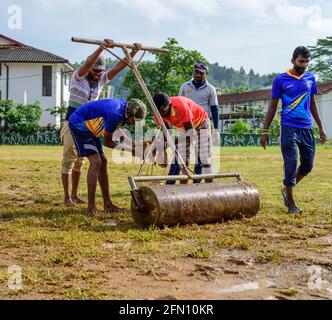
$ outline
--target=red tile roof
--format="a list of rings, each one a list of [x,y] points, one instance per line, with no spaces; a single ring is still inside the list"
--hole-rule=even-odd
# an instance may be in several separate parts
[[[236,93],[219,95],[218,98],[219,104],[222,105],[229,103],[237,103],[251,101],[266,100],[270,100],[271,98],[272,93],[272,89],[262,89],[264,90],[250,91],[252,92]],[[332,91],[332,81],[328,81],[330,82],[320,83],[318,84],[318,88],[319,94],[323,94]]]
[[[15,47],[26,47],[28,46],[24,44],[8,37],[4,35],[0,34],[0,38],[2,38],[8,41],[9,42],[11,42],[11,44],[7,45],[1,45],[0,47],[6,47],[10,46]]]
[[[69,60],[53,54],[24,44],[0,34],[0,38],[2,38],[12,43],[5,45],[0,45],[0,62],[28,63],[61,63],[70,64]]]
[[[249,92],[239,93],[235,93],[220,95],[218,97],[219,104],[221,105],[234,102],[234,103],[239,102],[253,101],[262,100],[267,100],[271,99],[271,89],[265,89],[263,90],[253,91]]]

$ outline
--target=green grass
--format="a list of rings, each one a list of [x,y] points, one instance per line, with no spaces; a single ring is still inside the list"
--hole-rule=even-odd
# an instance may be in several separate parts
[[[10,147],[0,146],[0,153],[0,298],[101,299],[120,299],[127,296],[126,292],[116,292],[105,285],[115,270],[134,270],[138,272],[166,267],[174,261],[215,260],[221,250],[234,249],[255,255],[256,261],[267,264],[293,260],[293,255],[289,250],[300,248],[306,251],[301,259],[306,259],[306,253],[324,254],[324,246],[313,244],[308,240],[322,237],[332,232],[332,209],[332,147],[318,147],[314,172],[296,189],[296,199],[305,212],[302,216],[287,216],[280,193],[282,185],[283,164],[279,148],[273,147],[266,151],[256,147],[222,148],[221,172],[240,172],[246,181],[251,182],[259,189],[261,200],[261,211],[254,219],[199,226],[194,225],[160,229],[156,228],[142,229],[133,222],[130,212],[130,190],[126,177],[137,174],[138,165],[120,165],[109,163],[110,185],[113,199],[116,204],[126,208],[126,212],[119,216],[99,214],[95,217],[85,216],[85,207],[67,208],[62,204],[62,187],[60,181],[60,173],[62,149],[58,147]],[[14,264],[21,266],[23,274],[23,290],[15,292],[7,288],[7,267]],[[81,196],[86,198],[86,164],[81,185]],[[107,219],[117,220],[116,226],[105,223]],[[101,195],[98,190],[98,207],[102,209]],[[162,170],[156,169],[155,173],[161,174]],[[107,156],[111,159],[111,153],[107,150]]]

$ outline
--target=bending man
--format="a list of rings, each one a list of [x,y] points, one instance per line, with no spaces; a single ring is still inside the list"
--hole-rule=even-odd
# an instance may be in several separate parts
[[[113,141],[113,133],[122,125],[133,125],[137,121],[144,120],[146,115],[146,107],[142,101],[135,99],[128,102],[117,99],[107,99],[87,103],[74,112],[69,119],[69,128],[76,146],[79,156],[83,158],[87,157],[90,163],[87,180],[88,184],[88,213],[92,215],[96,213],[96,200],[95,202],[97,181],[99,181],[103,197],[105,213],[122,210],[113,204],[110,197],[108,176],[107,169],[107,159],[104,154],[101,136],[104,133],[104,145],[109,148],[115,149],[119,144]],[[135,142],[128,143],[128,139],[124,139],[125,150],[131,152],[135,157]],[[94,126],[92,128],[90,120]]]
[[[207,112],[200,106],[187,97],[170,97],[164,93],[159,93],[154,97],[154,101],[168,129],[176,128],[180,130],[180,135],[176,142],[180,154],[185,161],[187,166],[189,165],[190,155],[190,148],[194,138],[196,144],[196,158],[201,160],[203,174],[208,174],[212,173],[211,163],[212,153],[212,143],[209,118]],[[159,124],[154,114],[157,125]],[[212,182],[209,178],[206,182]]]
[[[71,115],[82,105],[90,101],[98,100],[103,86],[107,84],[120,72],[127,66],[123,62],[119,62],[115,67],[108,71],[105,71],[106,67],[106,62],[104,58],[100,56],[103,51],[102,46],[95,51],[77,71],[73,74],[70,85],[70,99],[65,122],[61,134],[62,143],[64,147],[63,151],[62,172],[62,181],[64,192],[64,200],[66,205],[71,206],[78,204],[85,203],[78,196],[78,189],[83,163],[83,159],[79,158],[75,149],[75,145],[69,130],[68,121]],[[136,43],[136,48],[130,53],[133,58],[142,46]],[[110,40],[104,40],[103,47],[112,47],[114,43]],[[70,183],[72,183],[72,191],[70,194]]]

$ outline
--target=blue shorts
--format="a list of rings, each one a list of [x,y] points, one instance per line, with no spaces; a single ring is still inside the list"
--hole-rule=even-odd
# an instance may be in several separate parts
[[[100,155],[104,154],[102,141],[101,138],[98,138],[93,135],[90,131],[84,131],[80,130],[75,127],[69,122],[69,128],[71,133],[78,153],[80,157],[87,157],[91,156],[95,154],[100,154]]]
[[[284,160],[284,170],[285,176],[284,185],[290,187],[296,185],[296,176],[299,174],[303,176],[307,176],[312,170],[314,165],[315,153],[315,141],[313,131],[312,129],[302,129],[294,127],[282,126],[281,135],[281,144],[282,152]],[[298,154],[300,154],[300,165],[298,168]]]

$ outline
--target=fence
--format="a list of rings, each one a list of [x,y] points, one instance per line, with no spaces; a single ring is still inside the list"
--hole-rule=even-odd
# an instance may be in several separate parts
[[[1,134],[0,137],[0,145],[46,145],[53,146],[60,145],[60,131],[49,131],[47,132],[39,132],[35,134],[29,135],[23,135],[15,133]],[[260,135],[251,134],[238,137],[234,135],[230,134],[221,134],[221,146],[227,147],[240,146],[260,146]],[[279,137],[270,137],[270,145],[279,145]]]
[[[2,134],[0,136],[0,145],[48,145],[53,146],[60,145],[61,141],[60,140],[60,132],[58,131],[49,131],[47,132],[39,132],[35,134],[28,135],[24,135],[16,133],[12,133]]]

